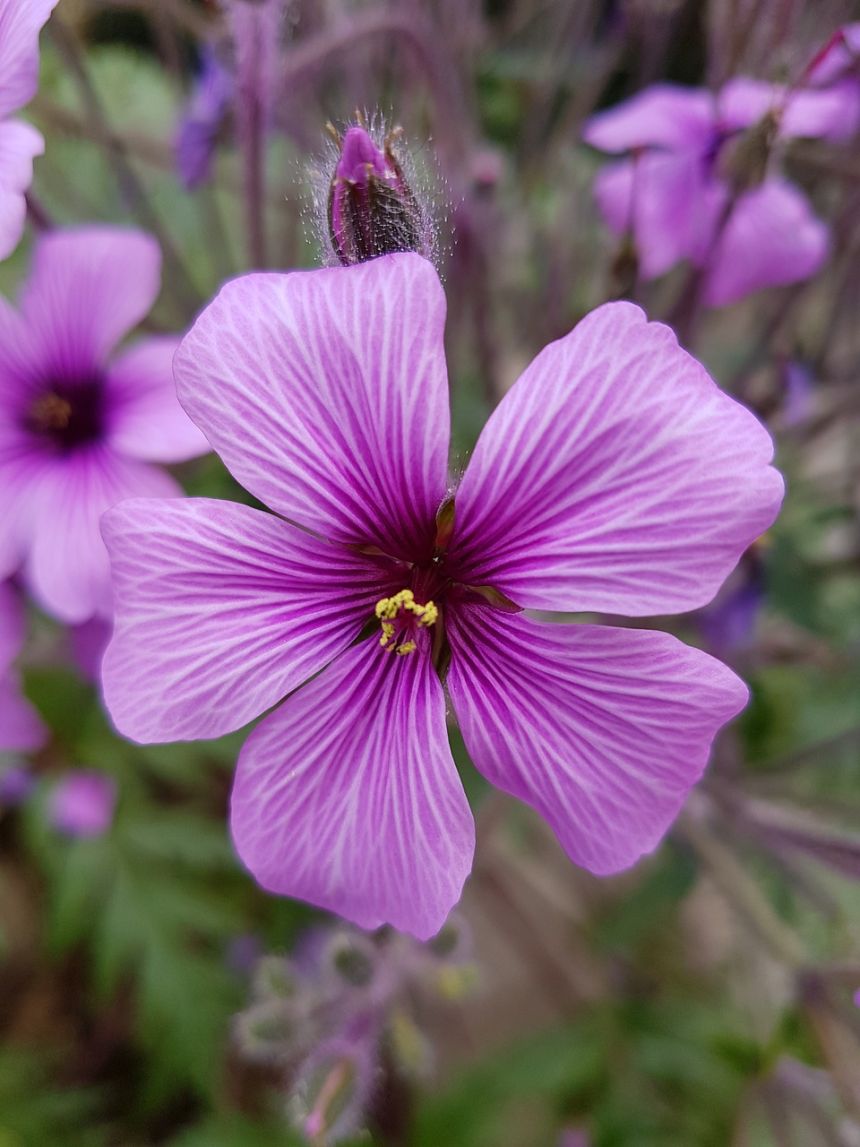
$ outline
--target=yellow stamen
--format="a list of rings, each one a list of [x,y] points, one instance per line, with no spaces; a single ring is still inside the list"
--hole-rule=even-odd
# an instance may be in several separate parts
[[[406,655],[416,650],[417,644],[413,639],[398,643],[396,639],[396,629],[395,620],[401,612],[412,615],[420,626],[428,628],[438,622],[439,612],[433,600],[422,604],[415,601],[412,589],[405,588],[390,597],[384,598],[377,602],[374,613],[381,623],[380,645],[388,652],[395,652],[400,655]]]
[[[432,600],[422,604],[415,601],[413,591],[406,588],[388,598],[383,598],[376,604],[375,611],[376,617],[381,620],[393,620],[401,610],[410,613],[416,617],[422,626],[428,627],[436,623],[438,619],[438,609]]]

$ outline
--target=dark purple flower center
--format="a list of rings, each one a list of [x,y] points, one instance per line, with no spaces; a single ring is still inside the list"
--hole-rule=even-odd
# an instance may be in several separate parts
[[[25,419],[26,428],[33,434],[56,447],[61,453],[67,453],[97,440],[102,436],[104,428],[104,412],[103,389],[100,381],[95,380],[71,385],[65,383],[49,384],[28,407]]]

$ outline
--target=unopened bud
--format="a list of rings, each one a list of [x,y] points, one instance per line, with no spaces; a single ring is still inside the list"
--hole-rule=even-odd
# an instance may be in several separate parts
[[[390,1017],[388,1029],[389,1050],[399,1071],[406,1077],[420,1079],[429,1075],[433,1065],[433,1056],[430,1044],[418,1027],[411,1015],[402,1008],[396,1008]]]
[[[292,1058],[303,1037],[301,1018],[296,1008],[284,1001],[275,1001],[256,1005],[236,1016],[235,1031],[237,1040],[243,1055],[252,1060],[263,1063],[283,1063]]]
[[[253,990],[255,997],[262,1000],[271,998],[280,999],[288,999],[295,995],[297,986],[295,972],[291,963],[287,958],[279,956],[266,956],[258,961],[254,972],[253,983]]]
[[[365,1046],[339,1040],[319,1047],[298,1071],[290,1106],[294,1119],[311,1143],[323,1145],[333,1144],[352,1135],[361,1127],[372,1086],[372,1067]]]
[[[333,937],[326,952],[327,959],[336,976],[348,986],[363,988],[370,984],[375,974],[375,954],[373,946],[361,937],[340,933]]]
[[[404,158],[399,149],[402,131],[395,127],[378,142],[360,117],[340,136],[333,127],[329,128],[338,148],[338,158],[328,193],[327,220],[328,231],[335,254],[341,264],[350,265],[395,252],[416,251],[429,257],[432,253],[427,215],[420,205],[404,173]]]

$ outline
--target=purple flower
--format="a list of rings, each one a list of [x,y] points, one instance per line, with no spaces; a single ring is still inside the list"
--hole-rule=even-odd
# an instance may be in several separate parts
[[[26,216],[25,193],[32,180],[34,158],[44,152],[44,141],[40,133],[27,123],[7,117],[31,101],[37,90],[39,65],[38,36],[58,0],[0,0],[0,259],[5,259],[16,247],[21,237]]]
[[[176,161],[180,180],[187,189],[192,189],[207,181],[210,177],[216,143],[231,106],[234,92],[233,78],[211,48],[205,47],[202,53],[200,70],[187,106],[180,122],[175,145]]]
[[[21,695],[17,677],[12,667],[12,663],[19,652],[24,640],[24,619],[20,601],[12,586],[7,583],[0,583],[0,751],[28,751],[38,748],[44,740],[45,731],[35,713]]]
[[[446,300],[436,272],[423,257],[408,253],[316,272],[250,275],[226,285],[183,341],[174,362],[180,397],[238,481],[283,518],[219,500],[133,501],[113,509],[102,522],[114,570],[116,628],[103,665],[106,702],[120,731],[141,743],[221,736],[289,698],[259,724],[241,751],[232,799],[232,834],[240,856],[264,888],[311,901],[370,929],[386,922],[424,939],[437,931],[459,896],[474,853],[474,823],[448,746],[442,670],[471,758],[492,782],[534,806],[548,820],[573,860],[599,874],[620,870],[657,845],[705,766],[712,737],[746,702],[745,686],[724,665],[662,633],[535,621],[516,608],[646,615],[694,609],[709,600],[750,542],[773,521],[783,493],[769,437],[752,415],[720,391],[669,331],[628,303],[604,305],[537,357],[489,420],[451,501],[447,465],[450,426],[443,340]]]
[[[93,227],[47,235],[37,244],[32,271],[17,311],[0,298],[0,577],[22,566],[24,578],[43,608],[66,622],[78,622],[110,612],[109,562],[97,528],[103,511],[129,495],[177,496],[182,492],[174,480],[149,463],[180,461],[206,452],[208,444],[182,411],[175,394],[171,364],[177,341],[174,337],[150,337],[112,357],[117,342],[146,315],[159,291],[160,252],[152,238],[138,232],[108,227]]]
[[[716,96],[704,90],[657,84],[619,106],[594,116],[585,127],[584,138],[589,144],[611,153],[633,153],[632,157],[608,165],[599,175],[594,188],[601,213],[614,234],[633,236],[643,279],[654,279],[684,259],[705,271],[704,301],[713,307],[732,303],[759,289],[801,281],[815,274],[827,258],[829,242],[826,226],[815,217],[803,193],[779,175],[768,171],[773,142],[803,136],[843,139],[850,133],[844,120],[845,102],[839,91],[793,91],[746,78],[730,81]]]
[[[49,820],[56,830],[73,837],[88,838],[104,835],[112,823],[116,801],[116,786],[113,779],[102,773],[90,770],[73,770],[64,775],[54,788],[49,799]]]

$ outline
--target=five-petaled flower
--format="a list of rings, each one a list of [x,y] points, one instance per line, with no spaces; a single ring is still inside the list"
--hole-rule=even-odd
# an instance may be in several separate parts
[[[111,360],[114,345],[149,312],[160,287],[160,252],[154,240],[140,232],[101,226],[52,233],[38,241],[31,273],[17,311],[0,298],[0,578],[21,567],[24,579],[42,607],[65,622],[78,622],[110,612],[109,560],[99,532],[100,514],[120,500],[133,495],[177,496],[183,492],[173,479],[150,462],[177,462],[206,452],[210,447],[177,403],[171,361],[178,339],[164,336],[145,338]]]
[[[721,391],[667,329],[624,302],[601,307],[534,360],[487,423],[452,499],[448,473],[449,413],[443,338],[445,295],[430,263],[407,252],[346,268],[249,276],[228,284],[199,318],[176,354],[175,371],[181,401],[239,481],[277,514],[216,500],[132,500],[105,514],[103,529],[113,564],[116,620],[103,668],[106,700],[119,731],[142,742],[215,737],[236,729],[283,700],[253,731],[240,754],[230,814],[238,854],[265,889],[309,900],[368,928],[388,922],[423,939],[437,931],[458,898],[472,862],[474,826],[446,736],[445,684],[472,760],[493,783],[531,804],[546,818],[573,860],[597,873],[615,872],[655,847],[701,774],[716,730],[744,706],[747,689],[723,664],[661,632],[534,620],[519,609],[648,615],[693,609],[709,601],[748,544],[772,522],[783,494],[769,436],[753,416]]]
[[[732,303],[761,288],[799,282],[816,274],[829,254],[828,228],[814,216],[804,193],[773,170],[772,157],[775,143],[798,137],[847,138],[852,132],[854,118],[849,98],[842,89],[797,91],[739,76],[715,93],[667,84],[656,84],[622,104],[590,118],[582,135],[589,144],[606,152],[630,155],[605,167],[596,178],[595,191],[600,211],[613,233],[632,237],[643,279],[654,279],[684,259],[704,271],[704,300],[715,307]]]

